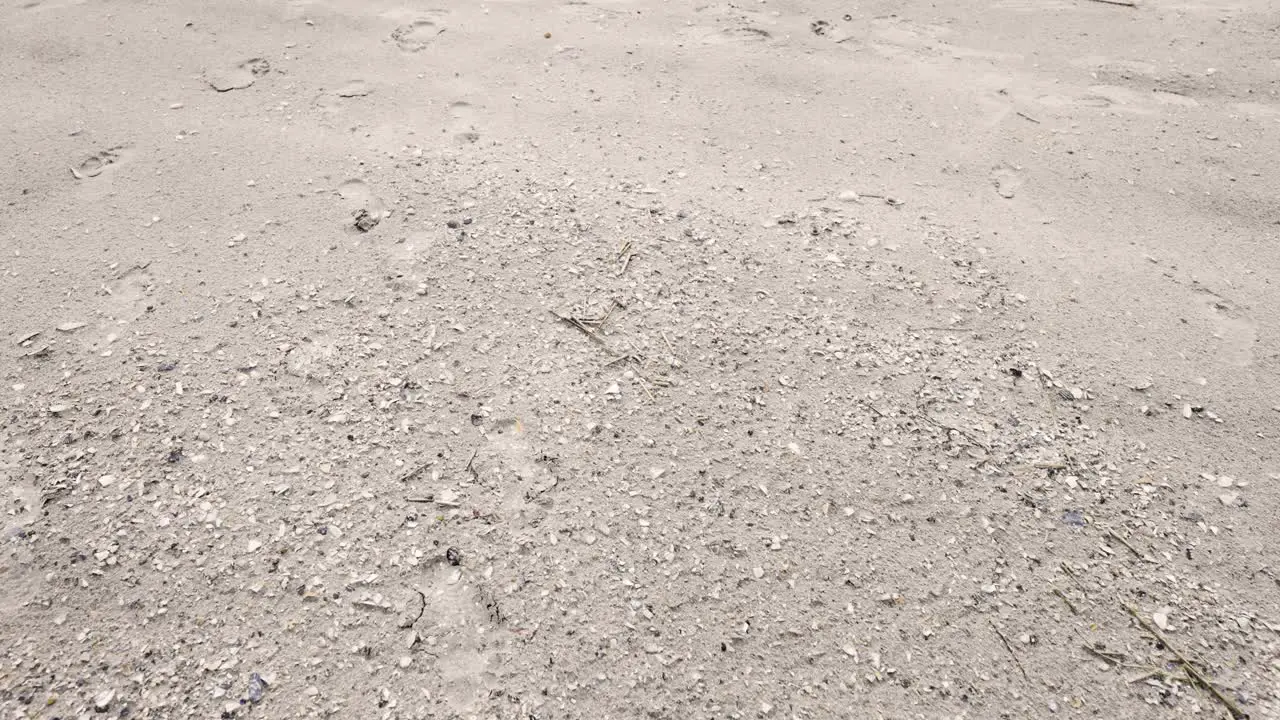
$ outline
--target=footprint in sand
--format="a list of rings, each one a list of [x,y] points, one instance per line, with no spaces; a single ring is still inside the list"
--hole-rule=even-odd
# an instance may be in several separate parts
[[[107,351],[121,337],[126,335],[125,326],[138,320],[155,307],[151,297],[157,281],[145,266],[136,266],[124,272],[115,279],[102,285],[97,294],[100,298],[98,312],[101,318],[94,328],[84,330],[80,336],[87,348],[95,352]]]
[[[376,197],[368,184],[361,179],[348,179],[337,187],[337,194],[350,205],[352,209],[371,209],[375,207],[382,208],[381,200]]]
[[[337,193],[345,202],[352,221],[350,226],[357,232],[368,232],[382,220],[389,216],[385,203],[375,195],[367,183],[359,179],[351,179],[342,183],[337,189]]]
[[[323,92],[316,96],[313,102],[314,107],[321,113],[326,116],[339,114],[345,110],[345,105],[342,99],[330,92]]]
[[[420,52],[431,44],[437,36],[444,32],[445,28],[430,20],[420,19],[407,24],[398,26],[390,35],[400,49],[406,52]]]
[[[27,535],[29,528],[40,523],[44,503],[52,499],[42,494],[37,473],[25,468],[29,464],[15,453],[7,457],[0,455],[0,496],[4,501],[6,513],[0,520],[1,538],[6,544],[5,562],[0,563],[0,612],[9,618],[30,606],[32,597],[48,592],[48,584],[38,562],[34,562],[28,542],[9,542]]]
[[[369,95],[371,90],[370,86],[365,82],[361,80],[353,80],[334,90],[334,94],[341,98],[348,98],[363,97]]]
[[[419,263],[429,255],[436,242],[436,235],[425,231],[420,230],[409,233],[403,240],[399,241],[390,249],[389,256],[394,262],[412,265]]]
[[[991,180],[997,192],[1002,198],[1011,199],[1015,197],[1016,191],[1022,186],[1022,181],[1015,168],[1008,166],[1000,166],[993,169],[991,176]]]
[[[475,109],[470,103],[463,101],[458,101],[451,104],[449,109],[450,123],[446,131],[451,133],[456,143],[464,145],[476,143],[480,139],[480,135],[474,123]]]
[[[1015,12],[1030,13],[1040,13],[1047,10],[1060,11],[1077,9],[1079,5],[1065,0],[998,0],[989,7]]]
[[[86,0],[30,0],[21,4],[20,8],[24,10],[53,10],[82,5],[85,4]]]
[[[120,275],[117,279],[103,286],[103,292],[107,297],[102,309],[107,316],[117,322],[129,322],[139,319],[148,309],[147,298],[155,284],[155,280],[145,267],[135,267]]]
[[[915,23],[899,17],[874,18],[870,25],[872,40],[870,47],[883,57],[923,59],[929,58],[953,60],[960,59],[970,59],[986,61],[1008,60],[1015,57],[1007,53],[952,44],[946,40],[954,31],[945,25]]]
[[[361,80],[353,80],[333,90],[327,90],[318,95],[314,101],[315,107],[321,112],[327,115],[340,113],[345,109],[347,100],[368,96],[372,91],[371,85]]]
[[[462,556],[458,567],[441,558],[417,590],[421,592],[422,616],[414,625],[417,635],[436,638],[435,647],[443,649],[432,664],[443,687],[443,696],[455,713],[467,715],[476,711],[497,687],[496,669],[498,664],[498,653],[509,643],[509,634],[503,626],[503,615],[496,598],[481,588],[466,569],[466,558]]]
[[[73,177],[79,180],[96,177],[103,173],[108,168],[121,162],[124,158],[125,146],[118,146],[94,154],[87,157],[77,165],[70,168]]]
[[[41,494],[33,476],[23,472],[22,466],[16,462],[0,462],[0,497],[6,497],[6,504],[10,511],[3,521],[3,533],[0,537],[7,541],[13,536],[22,532],[25,527],[34,523],[40,518]]]
[[[1255,321],[1240,311],[1234,304],[1207,290],[1201,290],[1197,298],[1203,309],[1204,314],[1214,326],[1213,336],[1219,343],[1218,354],[1225,362],[1238,367],[1250,366],[1254,360],[1254,346],[1257,340],[1257,325]]]
[[[876,40],[871,46],[882,56],[895,57],[905,55],[931,55],[943,53],[949,49],[948,44],[941,38],[949,32],[945,27],[919,24],[898,17],[874,18],[871,23],[872,35]]]
[[[1061,108],[1099,108],[1104,109],[1112,106],[1113,101],[1103,96],[1090,93],[1076,95],[1049,94],[1037,96],[1036,101],[1045,107],[1054,109]]]
[[[719,35],[727,41],[738,41],[761,42],[771,39],[772,35],[770,31],[755,26],[745,25],[747,26],[734,27],[721,30]]]
[[[556,66],[581,60],[584,55],[582,50],[576,47],[556,45],[552,50],[546,62],[551,66]]]
[[[695,40],[704,44],[713,45],[719,45],[745,43],[764,43],[772,40],[772,32],[753,25],[738,25],[732,27],[717,29],[705,27],[697,27],[682,29],[680,33],[691,37]]]
[[[489,442],[489,451],[483,454],[484,476],[496,480],[496,485],[501,488],[502,499],[498,508],[499,514],[508,521],[513,528],[535,526],[546,513],[546,507],[554,505],[554,490],[560,483],[560,479],[537,461],[539,454],[532,446],[524,425],[517,418],[501,418],[493,421],[486,426],[484,433]]]
[[[265,75],[270,72],[270,65],[268,61],[262,58],[252,58],[236,64],[232,67],[213,70],[206,73],[205,78],[207,83],[215,90],[220,93],[238,89],[243,89],[253,85],[256,79]]]
[[[287,352],[285,370],[289,374],[318,384],[325,378],[330,377],[342,359],[339,345],[335,339],[326,335],[305,338]]]

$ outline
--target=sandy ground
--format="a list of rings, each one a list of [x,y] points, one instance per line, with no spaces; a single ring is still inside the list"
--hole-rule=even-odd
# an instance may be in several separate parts
[[[1280,342],[1280,95],[1280,10],[1267,0],[1145,1],[1134,7],[1084,0],[675,2],[616,0],[457,2],[429,6],[346,0],[262,2],[5,2],[0,10],[0,368],[0,481],[5,507],[0,575],[0,710],[5,718],[799,718],[1280,717]]]

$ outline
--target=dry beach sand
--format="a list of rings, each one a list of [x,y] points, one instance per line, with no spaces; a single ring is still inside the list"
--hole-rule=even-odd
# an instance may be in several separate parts
[[[0,369],[0,496],[0,718],[1171,718],[1280,717],[1280,243],[1280,8],[1264,0],[1048,0],[683,2],[646,0],[155,2],[8,0],[0,7]]]

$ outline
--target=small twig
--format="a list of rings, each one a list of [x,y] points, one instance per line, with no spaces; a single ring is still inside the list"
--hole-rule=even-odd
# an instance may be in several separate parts
[[[416,467],[398,478],[398,481],[402,483],[406,482],[416,477],[429,467],[434,464],[434,461],[429,461]]]
[[[411,497],[405,498],[405,501],[411,503],[416,503],[429,504],[435,502],[434,496],[429,496],[422,497]]]
[[[632,250],[632,242],[628,239],[623,245],[618,254],[618,258],[621,262],[621,266],[616,275],[620,277],[625,274],[631,260],[635,254]]]
[[[1062,600],[1074,615],[1079,615],[1079,611],[1061,590],[1054,588],[1053,590],[1054,594]]]
[[[478,479],[478,473],[473,469],[473,465],[474,461],[478,455],[478,447],[473,453],[465,467],[464,470],[470,473],[474,478]]]
[[[664,332],[660,332],[660,335],[664,341],[671,355],[670,363],[673,367],[677,367],[681,365],[679,358],[671,342],[669,341]]]
[[[992,452],[990,447],[965,430],[949,426],[931,417],[924,408],[918,407],[919,412],[918,416],[922,419],[937,427],[945,430],[949,432],[953,431],[965,438],[972,444],[982,449],[989,454]]]
[[[606,362],[602,367],[602,368],[625,362],[634,362],[638,364],[640,363],[640,358],[632,354],[627,354]]]
[[[640,373],[636,375],[655,387],[671,387],[671,382],[667,379],[665,377],[659,376],[655,379]]]
[[[1065,573],[1077,586],[1085,595],[1087,600],[1088,592],[1084,585],[1080,581],[1073,570],[1064,562],[1059,565]]]
[[[870,411],[879,418],[884,419],[888,419],[888,416],[877,408],[869,403],[861,401],[858,402]]]
[[[1035,462],[1032,466],[1037,469],[1052,470],[1062,470],[1067,469],[1066,463],[1047,461],[1042,461],[1040,462]]]
[[[597,333],[586,325],[583,320],[575,317],[563,315],[553,310],[547,311],[562,322],[577,329],[583,333],[594,342],[607,349],[608,345]]]
[[[1142,627],[1147,632],[1173,654],[1178,660],[1190,678],[1206,690],[1216,699],[1224,705],[1234,720],[1243,720],[1249,717],[1236,703],[1205,678],[1198,668],[1170,643],[1157,628],[1140,615],[1134,607],[1123,603],[1124,608]]]
[[[1115,653],[1099,650],[1084,642],[1081,647],[1090,654],[1111,665],[1119,666],[1124,664],[1123,662],[1125,655],[1122,653]]]
[[[1040,121],[1030,116],[1023,112],[1019,111],[1015,111],[1017,115],[1027,120],[1036,124],[1041,124]]]
[[[1013,649],[1011,644],[1006,637],[993,622],[989,620],[989,624],[1002,642],[1013,659],[1024,679],[1029,682],[1029,678],[1025,670]]]
[[[1130,7],[1137,8],[1137,3],[1127,0],[1092,0],[1093,2]]]
[[[598,324],[602,325],[610,319],[615,310],[620,309],[624,310],[628,307],[615,298],[611,298],[609,307]]]
[[[1139,551],[1124,538],[1112,529],[1108,529],[1107,533],[1108,537],[1115,539],[1119,542],[1138,558],[1157,565],[1158,561],[1148,556],[1143,554]]]
[[[1126,678],[1126,683],[1131,684],[1144,681],[1151,678],[1170,679],[1192,683],[1190,679],[1183,676],[1176,676],[1171,674],[1164,670],[1156,668],[1150,668],[1139,666],[1131,666],[1125,665],[1125,667],[1134,667],[1134,669],[1143,670],[1142,674]]]
[[[971,444],[985,451],[988,456],[983,462],[989,462],[998,468],[1002,465],[991,458],[992,448],[967,431],[947,425],[929,416],[927,409],[917,404],[917,413],[907,413],[909,417],[916,418],[949,432],[953,431],[967,440]],[[865,401],[857,401],[881,419],[890,419],[887,415]]]

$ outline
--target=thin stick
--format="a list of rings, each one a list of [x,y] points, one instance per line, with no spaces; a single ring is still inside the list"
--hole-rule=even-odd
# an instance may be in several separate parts
[[[1123,604],[1124,608],[1142,627],[1146,631],[1172,653],[1178,660],[1190,678],[1200,685],[1225,706],[1232,717],[1237,720],[1246,720],[1249,716],[1236,703],[1205,678],[1194,664],[1189,660],[1168,641],[1157,628],[1140,615],[1135,608],[1127,604]]]
[[[1107,4],[1130,7],[1136,8],[1138,3],[1127,0],[1093,0],[1091,1]]]
[[[670,381],[665,378],[660,376],[656,379],[651,378],[641,373],[637,373],[636,375],[655,387],[670,387],[671,385]]]
[[[620,277],[625,274],[631,260],[635,254],[632,250],[632,242],[628,239],[622,247],[618,254],[618,259],[622,262],[621,266],[616,275]]]
[[[661,336],[668,349],[671,354],[671,361],[675,364],[672,366],[678,366],[682,364],[672,344],[666,336],[664,332],[660,331]]]
[[[1079,611],[1061,590],[1054,588],[1053,592],[1057,596],[1064,602],[1074,615],[1079,615]]]
[[[861,401],[857,401],[862,405],[871,412],[878,417],[882,419],[888,419],[888,416],[877,408],[869,403]]]
[[[553,310],[547,311],[562,322],[579,330],[586,335],[589,339],[607,349],[608,345],[598,334],[584,324],[580,319],[570,316],[563,315]]]
[[[398,478],[398,481],[402,483],[411,480],[420,474],[429,467],[434,464],[434,461],[429,461],[416,467]]]
[[[1013,647],[1005,636],[992,621],[989,620],[989,624],[1002,642],[1017,666],[1025,680],[1029,682],[1029,678],[1025,670],[1013,649]]]
[[[1036,124],[1041,124],[1040,121],[1020,111],[1016,111],[1017,115],[1027,120]]]
[[[919,412],[918,416],[922,419],[939,428],[949,431],[953,431],[965,438],[972,444],[982,449],[989,454],[991,453],[991,448],[963,429],[955,428],[940,422],[928,415],[926,410],[922,408],[918,408]]]
[[[1145,555],[1140,552],[1124,538],[1117,533],[1113,529],[1108,529],[1108,536],[1119,542],[1138,558],[1154,564],[1159,564],[1155,559]]]
[[[1123,659],[1124,655],[1120,653],[1110,653],[1098,650],[1085,643],[1081,645],[1085,651],[1110,665],[1123,665]]]
[[[1065,573],[1077,586],[1085,595],[1086,599],[1088,599],[1088,592],[1084,585],[1079,580],[1072,569],[1064,562],[1059,565]]]
[[[1144,681],[1151,678],[1158,678],[1162,679],[1168,676],[1168,673],[1162,670],[1153,668],[1137,668],[1144,670],[1141,674],[1126,678],[1125,681],[1128,685]]]

